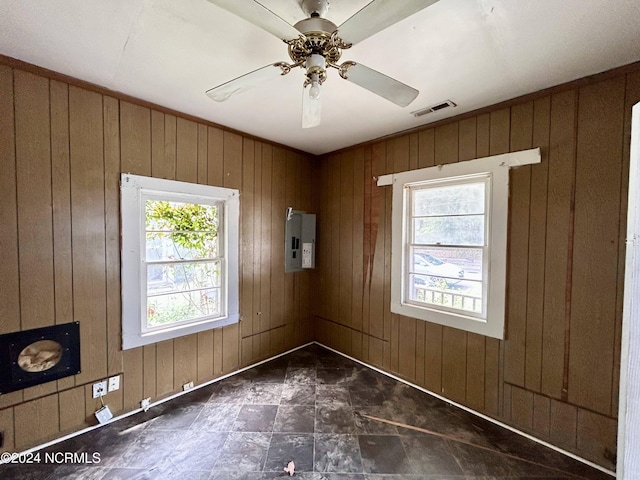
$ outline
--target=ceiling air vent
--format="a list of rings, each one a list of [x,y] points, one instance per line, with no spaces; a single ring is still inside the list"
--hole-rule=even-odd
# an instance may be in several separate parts
[[[410,113],[415,117],[419,117],[428,114],[433,113],[440,110],[451,107],[455,107],[457,105],[453,101],[449,100],[445,101],[419,110],[417,110]]]

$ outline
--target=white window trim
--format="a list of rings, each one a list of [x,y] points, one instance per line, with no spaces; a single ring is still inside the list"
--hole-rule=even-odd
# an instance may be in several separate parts
[[[378,180],[378,186],[393,185],[392,209],[391,292],[391,312],[500,339],[504,339],[504,325],[505,315],[509,182],[509,168],[541,162],[540,148],[529,150],[499,155],[382,176]],[[458,313],[451,312],[409,304],[402,301],[404,270],[403,254],[406,231],[405,225],[406,213],[404,209],[405,185],[426,181],[481,174],[491,175],[490,198],[489,203],[490,229],[487,240],[490,246],[490,257],[488,265],[487,313],[486,320]]]
[[[122,319],[122,348],[125,350],[236,323],[239,319],[239,190],[233,189],[139,176],[123,173],[121,177],[121,232],[122,244],[121,257]],[[146,318],[146,283],[146,276],[142,270],[143,263],[141,248],[145,230],[145,218],[142,199],[143,193],[164,193],[202,197],[224,203],[224,210],[222,215],[224,235],[222,249],[225,259],[225,275],[223,279],[226,296],[222,301],[225,311],[222,316],[183,324],[176,324],[160,330],[144,331],[143,324]]]

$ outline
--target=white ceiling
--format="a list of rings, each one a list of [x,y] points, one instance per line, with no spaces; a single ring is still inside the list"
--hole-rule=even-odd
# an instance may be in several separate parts
[[[219,104],[209,99],[204,91],[267,64],[289,60],[284,42],[205,0],[1,0],[0,53],[154,103],[317,155],[486,106],[537,90],[640,60],[640,0],[443,0],[346,50],[341,60],[355,60],[419,89],[421,95],[410,105],[403,109],[343,79],[332,68],[322,88],[322,124],[308,130],[300,127],[303,71],[299,69]],[[292,24],[305,17],[298,0],[260,0],[266,6]],[[332,0],[327,18],[339,25],[370,0]],[[416,119],[410,112],[450,99],[459,106]]]

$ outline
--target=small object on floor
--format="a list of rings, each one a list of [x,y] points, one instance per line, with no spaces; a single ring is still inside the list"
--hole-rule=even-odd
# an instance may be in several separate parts
[[[293,461],[290,461],[286,467],[284,469],[285,472],[289,474],[289,476],[293,476],[295,472],[295,465]]]

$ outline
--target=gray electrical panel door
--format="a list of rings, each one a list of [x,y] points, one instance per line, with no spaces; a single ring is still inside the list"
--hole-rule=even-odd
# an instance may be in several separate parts
[[[309,268],[315,268],[315,252],[316,230],[316,215],[298,211],[292,211],[288,214],[285,226],[285,272],[294,272]]]

